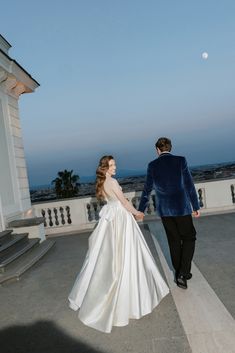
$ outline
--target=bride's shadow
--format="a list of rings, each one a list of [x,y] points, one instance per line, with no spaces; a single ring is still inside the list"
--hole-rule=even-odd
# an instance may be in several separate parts
[[[69,336],[59,328],[52,322],[48,321],[39,321],[30,325],[17,325],[6,328],[0,331],[0,349],[2,353],[103,353],[90,346]]]
[[[170,253],[168,244],[164,230],[162,225],[160,223],[161,231],[159,234],[155,234],[152,236],[156,237],[156,238],[164,256],[168,266],[170,270],[174,273],[174,269],[172,265]],[[151,234],[149,227],[147,223],[142,224],[142,231],[145,237],[145,239],[148,245],[155,260],[159,259],[155,245],[153,240]]]

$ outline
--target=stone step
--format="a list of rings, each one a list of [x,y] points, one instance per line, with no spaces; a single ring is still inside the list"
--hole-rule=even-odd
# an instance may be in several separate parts
[[[23,246],[24,246],[24,244],[28,242],[28,233],[24,233],[20,234],[11,234],[11,236],[8,241],[4,242],[0,248],[0,262],[8,256],[10,255]]]
[[[19,248],[17,249],[9,255],[1,260],[0,261],[0,272],[5,272],[6,268],[10,264],[18,258],[24,254],[31,249],[39,244],[40,240],[39,238],[32,238],[34,239],[30,239],[26,242]]]
[[[11,280],[19,280],[20,276],[31,267],[45,255],[51,248],[55,243],[55,241],[49,240],[45,240],[39,245],[32,248],[31,250],[20,257],[9,266],[4,273],[0,274],[0,284],[4,283]]]
[[[14,231],[12,230],[7,230],[0,232],[0,248],[4,242],[10,237],[12,232]]]
[[[33,218],[28,218],[15,220],[8,223],[8,225],[11,229],[12,228],[29,227],[41,224],[42,223],[44,223],[44,218],[42,217],[31,217]]]

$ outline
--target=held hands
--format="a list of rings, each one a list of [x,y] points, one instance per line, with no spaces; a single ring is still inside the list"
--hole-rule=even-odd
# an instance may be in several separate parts
[[[135,215],[135,219],[138,221],[143,221],[144,217],[145,216],[143,212],[137,211],[139,212]]]
[[[193,211],[192,216],[195,218],[199,218],[200,216],[200,212],[198,209],[197,211]]]

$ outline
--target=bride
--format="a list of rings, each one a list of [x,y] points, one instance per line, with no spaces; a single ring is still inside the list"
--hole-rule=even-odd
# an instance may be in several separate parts
[[[133,215],[141,218],[143,214],[135,209],[125,197],[117,181],[113,176],[116,170],[115,159],[111,156],[103,156],[100,161],[96,173],[96,195],[98,199],[108,201],[101,211],[99,223],[89,238],[89,248],[81,270],[69,295],[69,305],[72,310],[79,310],[78,317],[84,324],[100,331],[108,333],[112,331],[112,326],[126,326],[130,319],[137,319],[149,313],[158,305],[162,298],[168,294],[169,290],[157,267],[140,229]]]

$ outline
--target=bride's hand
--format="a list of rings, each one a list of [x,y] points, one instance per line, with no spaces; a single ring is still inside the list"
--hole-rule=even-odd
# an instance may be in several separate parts
[[[138,221],[143,221],[145,215],[143,215],[145,214],[139,211],[138,212],[135,216],[135,219]]]

